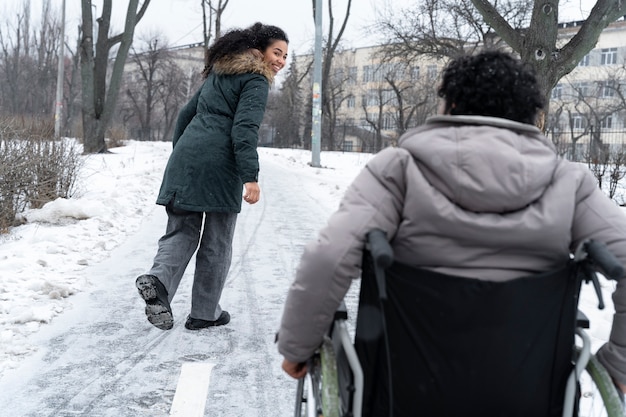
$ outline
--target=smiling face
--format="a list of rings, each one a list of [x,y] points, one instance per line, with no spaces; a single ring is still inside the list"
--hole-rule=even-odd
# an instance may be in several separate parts
[[[263,53],[263,60],[270,65],[270,67],[275,74],[277,73],[285,66],[286,62],[288,49],[288,43],[282,40],[276,40],[267,47]]]

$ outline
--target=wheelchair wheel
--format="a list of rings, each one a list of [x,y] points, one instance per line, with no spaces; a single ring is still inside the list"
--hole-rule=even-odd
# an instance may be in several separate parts
[[[323,412],[320,392],[322,388],[321,377],[321,360],[318,352],[307,364],[308,368],[307,374],[302,378],[298,380],[295,409],[294,417],[323,417]]]
[[[298,384],[296,404],[295,417],[322,417],[321,410],[316,402],[315,393],[313,388],[314,382],[310,375],[308,374],[300,380]]]
[[[580,382],[581,396],[579,404],[579,417],[625,417],[624,403],[623,395],[616,388],[606,370],[599,362],[595,356],[592,356],[586,367],[586,371],[581,375]]]
[[[305,377],[298,381],[295,417],[337,417],[341,416],[338,386],[336,357],[331,342],[329,338],[325,338],[323,343],[318,353],[308,363],[309,368]]]

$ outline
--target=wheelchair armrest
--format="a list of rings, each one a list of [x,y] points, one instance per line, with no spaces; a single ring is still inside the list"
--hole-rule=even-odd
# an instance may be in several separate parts
[[[347,320],[348,318],[347,308],[345,302],[342,300],[334,315],[334,320]]]
[[[587,329],[591,328],[590,327],[590,322],[588,318],[582,311],[578,310],[577,312],[576,323],[576,327]]]

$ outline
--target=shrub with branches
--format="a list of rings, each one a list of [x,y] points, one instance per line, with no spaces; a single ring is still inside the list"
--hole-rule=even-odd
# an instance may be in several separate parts
[[[56,140],[46,139],[34,134],[26,129],[15,129],[11,127],[12,123],[0,123],[0,172],[0,232],[4,232],[10,227],[16,225],[16,216],[29,208],[40,208],[46,203],[55,199],[71,197],[74,190],[77,177],[81,162],[80,153],[73,142],[66,140]]]
[[[620,187],[622,181],[626,176],[626,146],[616,147],[612,147],[608,145],[604,145],[592,152],[587,150],[587,162],[588,166],[595,177],[599,187],[608,194],[610,198],[620,205],[624,206],[624,196]]]

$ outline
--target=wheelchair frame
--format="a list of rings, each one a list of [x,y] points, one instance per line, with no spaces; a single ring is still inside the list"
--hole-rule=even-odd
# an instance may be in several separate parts
[[[308,362],[308,374],[298,381],[296,399],[295,417],[302,417],[302,405],[306,403],[306,417],[343,417],[361,417],[364,388],[364,374],[351,336],[346,324],[348,317],[346,306],[343,302],[337,311],[330,331],[315,357]],[[599,390],[608,417],[625,417],[624,397],[617,389],[608,373],[591,352],[591,341],[584,329],[589,328],[589,319],[579,309],[575,332],[582,341],[582,346],[577,348],[578,352],[575,363],[567,380],[562,417],[576,416],[574,412],[577,405],[576,397],[579,379],[585,370]],[[582,267],[583,281],[592,283],[598,297],[598,308],[603,310],[604,304],[596,271],[615,280],[622,278],[624,274],[624,269],[614,256],[610,253],[604,244],[593,241],[585,241],[579,247],[574,255],[574,260]],[[379,287],[381,300],[386,296],[384,284],[384,270],[393,263],[393,252],[383,232],[379,230],[374,230],[368,234],[368,249],[373,255],[376,281]],[[353,377],[353,384],[350,388],[352,393],[348,409],[341,412],[336,400],[339,395],[335,349],[330,340],[339,341],[339,345],[344,354]]]

